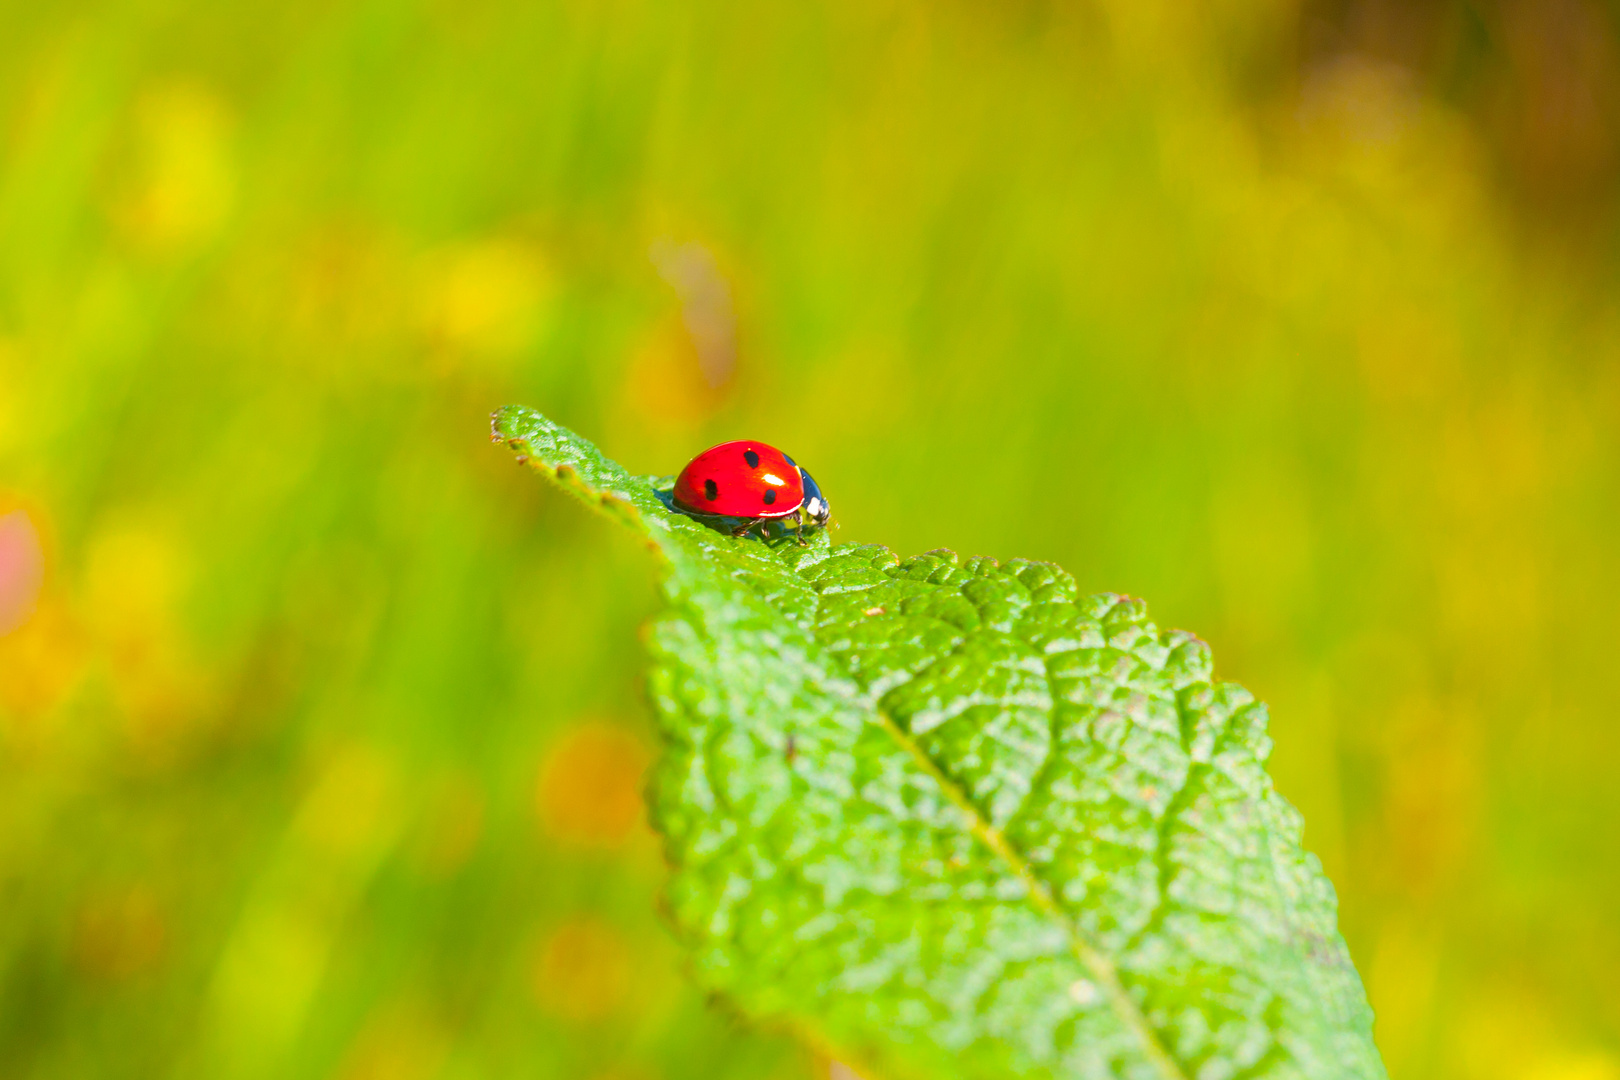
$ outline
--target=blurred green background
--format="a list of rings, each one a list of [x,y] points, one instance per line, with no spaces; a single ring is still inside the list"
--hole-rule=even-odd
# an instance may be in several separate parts
[[[1620,555],[1620,252],[1615,213],[1620,114],[1615,10],[1591,0],[1096,0],[744,2],[425,0],[0,2],[0,1077],[680,1080],[812,1077],[828,1066],[778,1034],[752,1031],[688,987],[655,908],[662,867],[637,799],[651,744],[636,632],[656,604],[654,564],[637,544],[522,473],[487,438],[487,413],[508,401],[535,405],[641,472],[670,473],[706,444],[744,435],[777,442],[810,466],[833,503],[841,539],[1059,561],[1087,588],[1146,596],[1158,619],[1211,641],[1219,669],[1273,704],[1274,775],[1333,878],[1394,1077],[1620,1079]]]

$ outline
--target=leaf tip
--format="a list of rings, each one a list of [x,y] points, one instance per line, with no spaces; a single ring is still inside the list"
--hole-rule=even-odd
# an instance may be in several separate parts
[[[491,412],[490,417],[491,441],[498,443],[509,438],[511,431],[510,419],[515,415],[518,407],[514,406],[504,406]]]

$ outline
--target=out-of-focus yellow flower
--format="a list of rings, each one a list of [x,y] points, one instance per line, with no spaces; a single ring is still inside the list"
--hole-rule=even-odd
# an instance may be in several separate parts
[[[0,455],[4,455],[21,436],[20,421],[17,406],[23,397],[21,384],[22,348],[18,343],[0,334]]]
[[[1575,1036],[1564,1027],[1565,1020],[1529,982],[1518,984],[1502,983],[1468,988],[1459,1014],[1444,1030],[1449,1049],[1448,1064],[1456,1075],[1473,1080],[1620,1080],[1620,1057]]]
[[[632,429],[650,427],[659,432],[689,431],[714,414],[726,398],[725,387],[712,385],[704,378],[701,360],[690,335],[677,317],[672,314],[654,325],[633,353],[625,372],[623,400],[630,413],[625,426]]]
[[[542,328],[553,285],[551,273],[540,251],[533,245],[509,238],[496,237],[434,252],[423,260],[420,278],[419,325],[431,344],[454,355],[496,362],[508,362],[535,339]]]
[[[174,254],[206,242],[218,233],[234,203],[237,182],[229,150],[230,117],[224,102],[207,87],[193,82],[172,82],[154,86],[137,98],[130,119],[128,156],[117,175],[111,214],[124,233],[143,248],[160,255]]]
[[[84,669],[86,646],[81,630],[60,603],[47,599],[22,627],[0,638],[0,723],[8,719],[13,723],[4,733],[14,746],[34,742],[46,733],[33,727],[64,699]]]
[[[628,731],[604,722],[586,722],[561,737],[546,756],[540,770],[537,792],[537,805],[540,822],[547,835],[569,845],[590,848],[615,848],[625,843],[642,820],[641,778],[650,756],[646,747]]]
[[[44,560],[38,533],[27,513],[21,510],[14,510],[8,513],[0,513],[0,636],[6,635],[25,623],[35,609],[43,582]]]
[[[1605,1051],[1593,1049],[1582,1052],[1557,1052],[1535,1060],[1524,1075],[1524,1080],[1620,1080],[1620,1058]]]
[[[45,549],[38,524],[44,521],[42,510],[6,509],[11,501],[0,495],[0,738],[14,751],[36,751],[48,748],[50,732],[41,724],[65,698],[85,667],[86,645],[82,630],[58,595],[48,588]]]

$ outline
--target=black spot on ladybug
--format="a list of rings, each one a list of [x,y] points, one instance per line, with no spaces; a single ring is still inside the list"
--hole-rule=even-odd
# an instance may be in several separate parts
[[[751,449],[744,452],[744,456],[750,468],[758,468],[760,461],[758,453]]]
[[[718,488],[716,482],[711,479],[704,480],[704,494],[706,499],[712,501],[716,499],[718,495]]]
[[[764,492],[763,500],[766,505],[772,505],[776,501],[777,493],[773,488]]]

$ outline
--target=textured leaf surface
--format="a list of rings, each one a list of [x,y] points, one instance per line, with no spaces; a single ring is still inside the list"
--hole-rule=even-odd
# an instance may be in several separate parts
[[[643,534],[667,561],[667,608],[653,627],[651,689],[667,745],[650,797],[674,872],[667,902],[701,979],[751,1015],[780,1022],[882,1075],[923,1077],[1382,1078],[1363,989],[1336,926],[1336,898],[1316,859],[1302,850],[1300,816],[1274,792],[1263,765],[1269,749],[1265,708],[1237,685],[1213,681],[1208,647],[1188,634],[1157,630],[1139,600],[1078,594],[1072,577],[1051,564],[958,557],[942,550],[902,560],[880,546],[735,539],[669,510],[653,479],[632,477],[586,441],[523,407],[497,412],[494,432],[541,471]]]

